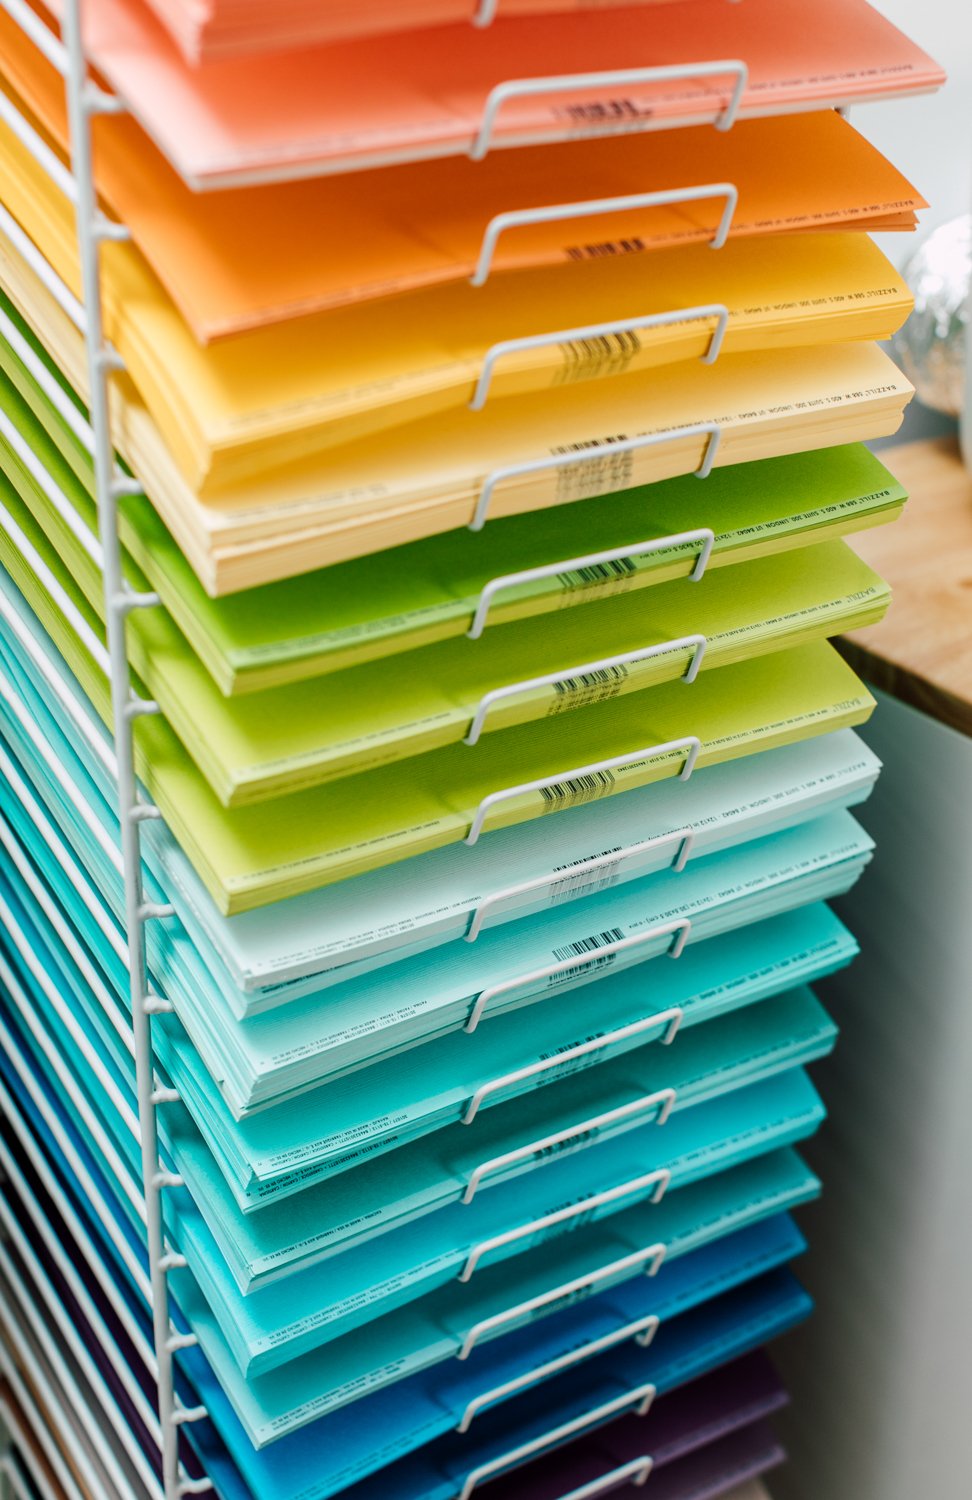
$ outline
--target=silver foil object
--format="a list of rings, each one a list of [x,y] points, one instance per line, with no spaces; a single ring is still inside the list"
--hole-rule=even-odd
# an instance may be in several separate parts
[[[925,406],[950,416],[958,416],[963,409],[966,359],[966,332],[969,319],[969,294],[972,281],[972,215],[965,214],[940,226],[924,242],[906,264],[903,274],[915,297],[915,310],[894,339],[893,350],[906,375],[916,387],[918,397]]]

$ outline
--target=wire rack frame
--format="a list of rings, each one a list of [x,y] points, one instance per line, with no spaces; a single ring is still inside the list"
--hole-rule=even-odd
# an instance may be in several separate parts
[[[74,206],[81,277],[81,301],[51,275],[41,277],[84,336],[88,380],[90,425],[82,436],[93,457],[99,537],[80,538],[103,571],[107,649],[93,652],[110,677],[115,771],[117,777],[134,1060],[157,1387],[162,1495],[168,1500],[215,1491],[211,1479],[191,1479],[180,1461],[181,1426],[208,1415],[204,1406],[185,1408],[176,1395],[174,1359],[178,1351],[198,1342],[192,1333],[179,1332],[173,1320],[167,1275],[187,1264],[165,1239],[163,1203],[165,1190],[182,1185],[182,1179],[165,1166],[160,1151],[157,1106],[178,1099],[177,1091],[158,1082],[151,1017],[171,1010],[171,1003],[152,989],[146,964],[145,923],[170,915],[171,909],[144,900],[140,830],[144,821],[160,817],[159,810],[140,794],[135,771],[134,730],[139,717],[159,713],[158,704],[138,696],[133,689],[127,649],[126,621],[134,610],[159,606],[158,594],[134,592],[123,576],[118,504],[143,489],[118,468],[112,437],[109,393],[112,377],[124,372],[124,363],[104,333],[99,252],[103,242],[129,240],[128,226],[111,219],[99,208],[93,172],[92,119],[126,112],[125,103],[94,81],[89,72],[82,31],[83,0],[63,0],[60,39],[24,0],[0,0],[0,4],[64,79],[70,139],[70,169],[52,155],[40,161]],[[37,252],[1,207],[2,225],[34,266]],[[4,111],[4,120],[37,156],[37,136],[23,137],[16,112]],[[493,0],[481,0],[476,25],[492,18]],[[2,1476],[16,1492],[16,1474],[5,1457]],[[711,433],[706,469],[719,433]]]
[[[59,181],[75,209],[82,297],[69,311],[84,336],[89,390],[90,431],[98,522],[98,558],[103,572],[106,630],[121,838],[133,1046],[157,1385],[162,1492],[166,1500],[213,1491],[212,1480],[189,1478],[180,1460],[180,1430],[184,1424],[206,1416],[204,1407],[184,1408],[176,1396],[174,1362],[177,1351],[196,1341],[193,1335],[179,1332],[173,1321],[168,1282],[169,1272],[186,1264],[166,1240],[162,1198],[167,1189],[181,1185],[181,1179],[165,1167],[160,1154],[157,1106],[177,1098],[174,1090],[158,1085],[151,1017],[171,1009],[170,1003],[152,990],[146,966],[145,923],[167,916],[169,909],[144,900],[140,830],[145,821],[160,816],[157,808],[141,796],[135,774],[134,729],[140,716],[158,713],[158,706],[133,691],[127,651],[126,622],[133,610],[158,606],[157,594],[134,592],[123,577],[118,511],[121,499],[142,491],[117,465],[111,429],[109,389],[112,380],[125,366],[106,336],[102,312],[100,250],[102,243],[129,239],[128,227],[110,219],[99,207],[93,173],[92,120],[99,115],[124,113],[125,106],[90,77],[82,34],[82,0],[65,0],[59,39],[22,0],[3,0],[3,7],[64,78],[70,138],[70,171],[60,168]]]
[[[24,0],[0,0],[0,4],[64,79],[70,139],[70,169],[64,166],[21,115],[0,96],[1,116],[74,206],[81,278],[80,300],[60,279],[1,206],[0,224],[84,337],[87,373],[89,424],[68,405],[41,365],[24,349],[28,365],[93,458],[98,536],[82,528],[44,470],[36,474],[57,509],[103,572],[107,650],[85,626],[78,634],[110,681],[114,750],[111,769],[117,780],[121,847],[104,850],[123,875],[130,1001],[143,1198],[149,1273],[147,1288],[152,1312],[162,1497],[167,1500],[213,1491],[213,1481],[188,1477],[180,1461],[180,1428],[208,1415],[204,1406],[183,1407],[176,1394],[174,1356],[198,1340],[174,1325],[167,1275],[187,1263],[166,1241],[162,1194],[183,1182],[162,1160],[156,1107],[179,1098],[175,1090],[158,1080],[151,1017],[171,1010],[171,1003],[152,989],[146,963],[145,923],[170,915],[173,908],[146,901],[142,885],[141,824],[160,815],[158,809],[140,795],[135,771],[134,728],[140,716],[159,713],[158,705],[134,693],[127,654],[126,623],[130,612],[160,605],[159,594],[134,592],[123,577],[118,505],[125,498],[144,491],[117,466],[111,429],[110,382],[125,366],[105,334],[101,295],[100,246],[130,239],[128,227],[107,217],[98,205],[93,168],[92,119],[125,112],[125,104],[90,78],[81,24],[83,0],[65,0],[59,39]],[[6,422],[3,434],[30,468],[37,462]],[[5,531],[27,557],[33,550],[7,515],[2,516]],[[0,333],[18,347],[17,330],[3,317]],[[720,433],[708,431],[707,469]],[[486,812],[483,806],[469,842],[474,842]],[[690,772],[695,750],[691,750],[683,777]],[[476,1328],[460,1357],[469,1352]],[[31,565],[45,570],[36,555]]]

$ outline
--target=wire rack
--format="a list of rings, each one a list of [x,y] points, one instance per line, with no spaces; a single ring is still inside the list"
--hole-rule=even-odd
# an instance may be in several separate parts
[[[5,211],[0,211],[2,227],[85,338],[89,416],[86,423],[38,360],[29,361],[34,375],[88,449],[93,460],[99,536],[95,537],[74,518],[72,529],[103,572],[107,649],[85,628],[85,644],[109,676],[113,722],[113,771],[117,776],[131,1011],[131,1040],[135,1066],[138,1132],[141,1148],[143,1210],[148,1260],[148,1294],[153,1324],[151,1363],[157,1386],[157,1433],[161,1462],[161,1494],[166,1500],[213,1491],[211,1479],[190,1477],[180,1459],[180,1428],[206,1415],[205,1407],[185,1407],[176,1395],[174,1355],[196,1343],[195,1335],[174,1326],[168,1275],[186,1263],[166,1239],[162,1195],[183,1182],[160,1158],[157,1107],[176,1100],[179,1094],[157,1076],[151,1018],[171,1010],[171,1003],[153,991],[146,967],[145,924],[172,915],[172,907],[146,901],[143,891],[141,829],[160,812],[140,791],[135,774],[134,731],[138,718],[159,713],[158,705],[134,692],[128,658],[125,621],[133,611],[158,606],[158,594],[135,592],[123,578],[118,504],[142,488],[118,467],[112,437],[109,387],[125,365],[106,337],[102,313],[100,250],[103,242],[128,240],[128,227],[108,217],[98,205],[93,175],[91,122],[98,116],[122,113],[126,106],[91,77],[81,32],[81,0],[64,0],[60,39],[23,0],[2,0],[4,8],[64,79],[70,133],[70,171],[7,100],[3,118],[74,205],[83,297],[77,299]],[[19,1473],[8,1468],[6,1479],[15,1493],[22,1489]],[[56,1412],[61,1403],[45,1378],[43,1386]],[[0,332],[19,344],[15,329],[6,325]],[[17,434],[5,424],[4,435],[16,442]],[[69,508],[57,505],[66,520]]]
[[[74,701],[35,663],[77,727],[117,781],[121,850],[101,839],[104,852],[124,879],[125,941],[102,927],[128,966],[130,1009],[125,1041],[134,1058],[136,1111],[116,1093],[118,1108],[141,1143],[141,1184],[134,1183],[98,1121],[87,1111],[86,1125],[108,1158],[146,1234],[147,1270],[128,1259],[128,1267],[151,1310],[154,1347],[138,1349],[157,1385],[157,1410],[146,1424],[159,1449],[161,1480],[142,1465],[141,1483],[161,1500],[213,1491],[211,1479],[190,1477],[180,1457],[180,1429],[207,1416],[204,1405],[183,1406],[176,1392],[175,1355],[197,1343],[196,1336],[175,1326],[169,1276],[187,1264],[166,1236],[165,1193],[184,1184],[162,1158],[157,1109],[180,1098],[156,1067],[152,1018],[172,1011],[171,1002],[153,990],[146,964],[145,924],[175,915],[173,907],[145,899],[141,839],[143,824],[161,815],[139,788],[135,768],[134,728],[141,717],[159,713],[159,705],[136,694],[127,654],[126,622],[131,612],[160,605],[158,593],[133,591],[123,576],[118,506],[143,490],[117,463],[112,435],[111,384],[126,368],[104,332],[100,268],[101,245],[131,239],[128,227],[106,215],[98,203],[93,170],[92,121],[101,116],[127,112],[124,102],[91,77],[81,30],[82,0],[63,0],[59,37],[24,0],[0,0],[2,6],[64,80],[70,136],[70,166],[66,165],[11,101],[0,93],[0,117],[74,207],[81,278],[79,299],[1,204],[0,228],[84,338],[88,417],[82,416],[10,320],[0,310],[0,331],[93,461],[98,535],[87,528],[6,416],[0,412],[0,433],[41,486],[60,516],[103,573],[106,644],[98,638],[17,524],[0,503],[0,521],[110,683],[114,748],[95,735]],[[56,1415],[83,1401],[81,1391],[51,1377],[18,1337],[11,1308],[5,1320],[48,1410]],[[545,91],[588,80],[583,77],[501,85],[491,93],[470,156],[476,161],[486,154],[500,106],[526,87]],[[726,238],[737,194],[730,183],[644,197],[646,203],[720,195],[726,202],[714,243]],[[716,128],[731,128],[748,78],[744,63],[704,64],[706,74],[733,74],[733,88]],[[488,228],[474,284],[485,281],[498,234],[524,215],[500,215]],[[541,219],[612,210],[622,201],[611,198],[594,204],[570,204],[534,211]],[[706,362],[717,357],[728,313],[721,306],[692,309],[690,315],[716,318]],[[711,425],[679,432],[707,438],[700,478],[710,469],[720,435]],[[487,799],[477,812],[467,842],[475,843],[494,801],[523,790],[517,787]],[[507,347],[500,344],[485,363],[472,408],[484,405],[494,361]],[[479,530],[485,521],[494,484],[508,475],[501,470],[485,486],[471,526]],[[638,80],[684,76],[688,68],[629,69]],[[26,1410],[31,1398],[9,1360],[1,1367]],[[701,577],[711,544],[711,532],[691,533],[702,549],[694,576]],[[59,1081],[78,1109],[85,1104],[62,1063]],[[107,1088],[111,1084],[77,1030],[73,1038]],[[20,1493],[23,1478],[12,1459],[3,1473],[8,1489]],[[0,599],[0,610],[29,652],[29,639]],[[474,24],[489,24],[496,4],[482,0]],[[682,776],[690,775],[698,741],[679,742],[689,755]],[[481,601],[472,634],[481,634],[490,598]],[[690,676],[698,665],[705,642],[694,637]],[[78,1489],[61,1464],[57,1475],[72,1496]],[[15,769],[0,752],[0,772],[16,777]],[[115,1371],[143,1402],[128,1371]],[[671,437],[635,439],[629,446],[642,447]],[[114,1410],[116,1436],[131,1447]],[[98,1216],[107,1228],[110,1210],[100,1202]],[[47,1337],[49,1361],[56,1365],[58,1352]],[[70,933],[61,926],[58,934],[70,949]],[[667,321],[669,315],[652,315],[651,324]],[[542,342],[558,342],[568,334],[557,333]],[[4,1090],[0,1103],[15,1108]],[[32,1331],[44,1343],[44,1328]]]
[[[96,735],[64,688],[47,679],[76,726],[117,781],[120,847],[104,842],[104,852],[124,879],[124,936],[102,926],[129,970],[130,1018],[105,1001],[134,1059],[136,1109],[118,1095],[118,1108],[140,1142],[141,1182],[134,1181],[61,1060],[58,1080],[116,1174],[123,1193],[144,1228],[147,1262],[144,1267],[121,1238],[113,1241],[151,1315],[151,1342],[117,1293],[14,1100],[0,1083],[0,1107],[36,1177],[82,1248],[88,1268],[110,1302],[157,1389],[154,1407],[116,1349],[108,1354],[157,1450],[157,1463],[147,1460],[110,1395],[97,1403],[112,1421],[122,1461],[103,1453],[103,1475],[82,1450],[74,1453],[78,1474],[66,1464],[55,1434],[81,1429],[97,1434],[100,1417],[73,1371],[88,1371],[92,1394],[99,1396],[99,1374],[71,1329],[61,1338],[53,1306],[44,1311],[45,1277],[18,1239],[16,1221],[4,1212],[0,1226],[0,1327],[11,1347],[0,1338],[0,1369],[17,1407],[0,1397],[0,1423],[11,1445],[0,1457],[0,1496],[54,1495],[22,1423],[27,1420],[62,1491],[72,1500],[103,1493],[112,1500],[174,1500],[215,1490],[211,1478],[191,1476],[182,1460],[181,1429],[208,1416],[205,1406],[183,1404],[177,1392],[176,1355],[198,1343],[194,1334],[178,1326],[169,1277],[187,1264],[166,1237],[165,1194],[184,1185],[160,1149],[159,1107],[180,1100],[156,1063],[152,1018],[171,1012],[172,1003],[153,989],[146,962],[145,925],[174,916],[174,907],[145,899],[141,830],[161,814],[138,785],[133,734],[140,717],[159,714],[159,705],[135,692],[128,658],[125,622],[133,611],[158,607],[159,594],[134,590],[123,576],[118,507],[143,488],[118,466],[112,435],[112,383],[126,367],[104,332],[100,268],[101,245],[130,239],[129,229],[101,210],[94,183],[92,121],[127,111],[124,102],[94,79],[87,63],[81,29],[82,0],[62,0],[58,36],[24,0],[0,0],[2,6],[64,80],[70,136],[68,167],[7,97],[0,93],[0,118],[72,203],[76,220],[81,297],[71,290],[1,204],[0,228],[84,339],[88,416],[79,411],[2,310],[0,332],[92,459],[99,531],[89,531],[2,411],[0,431],[103,574],[106,642],[99,639],[1,503],[0,522],[110,682],[113,744]],[[117,1230],[110,1211],[39,1092],[32,1096],[107,1234]],[[496,345],[487,357],[472,404],[475,411],[485,403],[495,360],[510,349],[611,332],[614,324]],[[737,194],[732,184],[711,184],[687,193],[643,195],[645,203],[722,195],[726,203],[714,244],[727,236]],[[743,63],[695,64],[690,72],[734,73],[736,83],[716,128],[731,127],[747,81]],[[728,314],[720,304],[642,319],[649,325],[693,316],[717,319],[705,361],[718,355]],[[470,156],[475,160],[487,153],[498,108],[522,83],[493,90]],[[552,463],[547,459],[495,473],[486,483],[471,524],[477,530],[486,520],[493,487],[502,479]],[[501,216],[489,226],[473,285],[485,281],[497,236],[521,216]],[[708,439],[699,476],[709,473],[721,433],[711,423],[678,432]],[[562,205],[533,215],[545,218],[633,205],[607,198],[598,204]],[[701,577],[712,546],[712,532],[704,529],[659,542],[697,541],[701,548],[693,578]],[[493,591],[527,574],[497,580],[484,591],[469,635],[482,634]],[[475,843],[493,803],[542,783],[494,794],[479,807],[467,841]],[[692,737],[644,753],[676,748],[688,752],[682,778],[690,775],[700,743]],[[18,1165],[0,1141],[0,1174],[17,1187]],[[609,1479],[643,1482],[651,1465],[648,1459]],[[69,951],[80,952],[50,903],[46,912]],[[495,14],[495,0],[479,0],[474,24],[487,26]],[[687,68],[634,70],[638,78],[681,76]],[[614,452],[671,439],[670,434],[615,445]],[[699,664],[705,639],[694,637],[683,643],[695,647],[690,677]],[[692,833],[681,830],[677,869],[688,855]],[[73,1038],[97,1072],[99,1061],[76,1030]],[[668,1022],[670,1041],[681,1016],[666,1012],[651,1023]],[[637,757],[627,756],[568,773],[576,776]],[[0,772],[17,782],[16,770],[0,749]],[[17,992],[17,981],[0,959],[0,978]],[[615,556],[606,552],[573,560],[570,566]],[[15,851],[0,818],[0,847]],[[0,610],[12,630],[19,624],[0,599]],[[30,1000],[20,991],[17,1008],[30,1012]],[[12,1042],[0,1020],[0,1046]],[[20,1077],[29,1092],[33,1084],[25,1068]],[[475,913],[472,938],[484,915]],[[563,88],[562,77],[543,86]]]

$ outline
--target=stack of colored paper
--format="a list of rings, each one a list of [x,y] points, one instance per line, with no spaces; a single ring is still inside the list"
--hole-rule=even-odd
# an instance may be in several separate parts
[[[811,1310],[789,1266],[805,1246],[791,1213],[821,1189],[797,1150],[825,1117],[807,1070],[837,1036],[811,985],[853,960],[856,942],[827,905],[863,874],[874,848],[854,816],[881,769],[856,733],[874,703],[829,640],[882,618],[890,593],[846,539],[898,516],[907,496],[863,442],[895,431],[912,389],[880,348],[908,315],[909,292],[866,231],[912,229],[924,200],[840,113],[844,106],[937,88],[942,72],[861,0],[773,0],[588,5],[578,0],[482,0],[474,17],[450,0],[150,3],[146,0],[4,0],[0,25],[0,1400],[10,1484],[73,1500],[171,1500],[212,1489],[229,1500],[469,1500],[474,1491],[582,1500],[631,1482],[666,1500],[755,1500],[747,1485],[783,1459],[768,1420],[788,1399],[761,1347]]]

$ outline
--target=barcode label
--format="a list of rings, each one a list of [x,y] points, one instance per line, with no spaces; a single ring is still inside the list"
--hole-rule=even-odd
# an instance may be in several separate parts
[[[551,1050],[540,1054],[541,1060],[545,1061],[570,1051],[579,1045],[600,1039],[602,1033],[590,1033],[576,1041],[565,1042],[556,1046]],[[594,1052],[584,1056],[598,1056]]]
[[[565,1294],[554,1303],[545,1303],[539,1308],[531,1307],[526,1319],[529,1322],[537,1320],[549,1312],[552,1307],[558,1309],[567,1308],[591,1296],[602,1289],[596,1282],[590,1282],[577,1289]],[[508,1326],[518,1326],[516,1323]]]
[[[645,242],[639,236],[633,238],[568,247],[566,253],[570,259],[579,260],[644,252],[647,248]]]
[[[548,1081],[553,1078],[565,1078],[602,1062],[605,1054],[603,1049],[594,1049],[559,1065],[547,1075]],[[592,1033],[575,1041],[565,1043],[541,1055],[541,1059],[545,1061],[570,1052],[583,1043],[599,1040],[605,1033]]]
[[[620,683],[627,677],[627,668],[623,665],[614,665],[606,668],[601,668],[573,677],[561,679],[553,685],[556,693],[566,695],[584,690],[590,687]]]
[[[550,451],[554,456],[587,451],[594,449],[608,448],[612,444],[623,442],[627,440],[627,434],[619,434],[606,437],[586,439],[552,447]],[[625,455],[613,455],[618,459],[622,459]]]
[[[617,884],[620,876],[620,861],[607,867],[590,876],[577,876],[572,879],[561,881],[551,888],[550,897],[550,905],[562,904],[576,898],[579,894],[592,895],[611,888]]]
[[[604,437],[581,440],[551,448],[552,456],[591,454],[587,460],[560,467],[557,471],[557,496],[563,500],[607,493],[627,486],[633,474],[633,453],[627,449],[619,451],[615,446],[628,440],[624,433]]]
[[[623,330],[615,333],[565,341],[559,345],[562,354],[563,364],[556,378],[558,384],[584,379],[607,373],[616,374],[624,372],[632,359],[642,349],[642,341],[634,330]]]
[[[637,565],[632,558],[623,558],[589,565],[557,575],[558,580],[564,589],[573,591],[583,588],[599,587],[606,584],[625,585],[637,571]]]
[[[591,973],[600,968],[610,965],[616,957],[616,953],[600,954],[599,950],[611,944],[621,941],[624,935],[622,930],[615,928],[591,935],[554,951],[555,958],[561,962],[576,957],[585,958],[584,962],[561,971],[556,975],[551,976],[547,983],[562,983],[570,978]]]
[[[532,1155],[531,1160],[538,1163],[566,1151],[573,1151],[587,1146],[598,1137],[599,1132],[595,1129],[589,1129],[582,1132],[578,1132],[565,1141],[559,1141],[536,1150]]]
[[[551,884],[548,898],[551,905],[559,904],[573,899],[580,894],[593,894],[615,885],[619,879],[622,859],[607,862],[591,871],[565,874]],[[603,851],[604,854],[619,852],[620,845],[612,849]],[[570,862],[575,865],[587,863],[587,859]],[[558,867],[568,872],[570,865]]]
[[[548,716],[578,707],[586,706],[618,696],[628,675],[627,667],[623,665],[614,665],[560,680],[553,685],[554,698],[548,709]]]
[[[599,771],[564,780],[541,788],[540,795],[546,805],[543,811],[552,811],[575,805],[583,805],[610,793],[614,788],[616,779],[612,772],[606,771]]]
[[[573,124],[589,126],[601,123],[611,124],[621,122],[641,121],[652,118],[655,112],[653,107],[629,98],[584,103],[571,104],[560,110],[555,111],[558,117],[565,117]]]
[[[555,957],[559,960],[564,960],[571,957],[594,951],[611,943],[619,941],[624,937],[623,930],[615,928],[603,931],[576,941],[562,948],[554,950]]]

